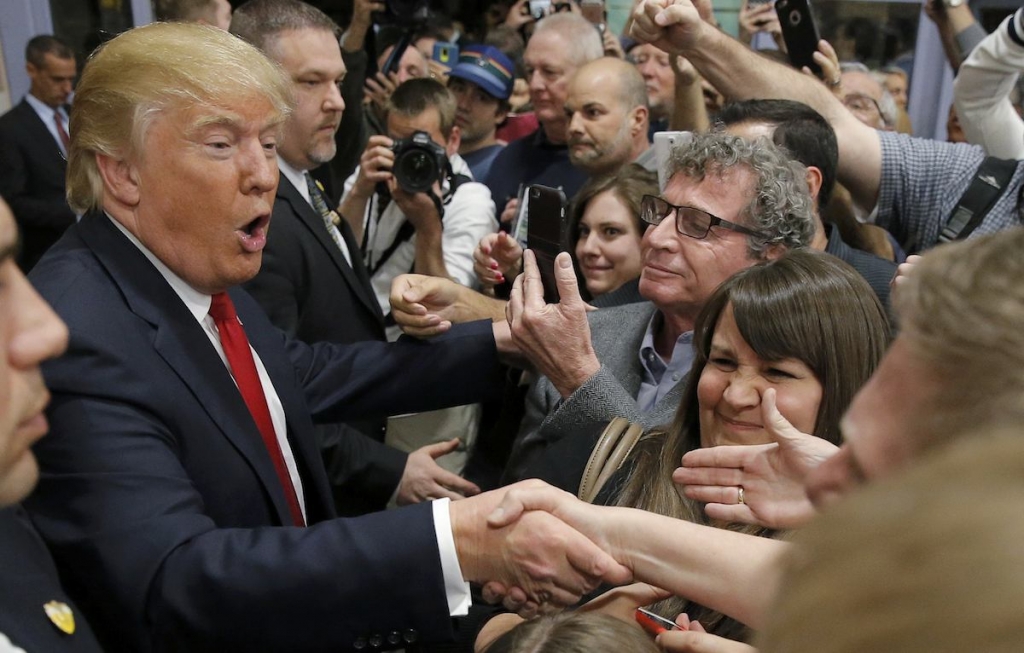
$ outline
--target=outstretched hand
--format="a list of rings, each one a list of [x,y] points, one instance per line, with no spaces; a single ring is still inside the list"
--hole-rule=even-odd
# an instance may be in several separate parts
[[[890,286],[893,293],[897,293],[899,288],[906,282],[915,267],[922,259],[921,255],[909,255],[905,261],[899,265],[893,278],[890,282]]]
[[[414,451],[409,455],[398,490],[396,501],[398,505],[407,505],[440,498],[456,500],[479,494],[481,489],[475,484],[439,466],[436,461],[440,457],[456,450],[460,442],[457,437],[451,440],[424,446]]]
[[[474,271],[484,291],[492,290],[496,286],[514,278],[518,275],[522,265],[523,251],[518,242],[507,233],[498,231],[484,236],[478,244],[473,254]]]
[[[577,279],[570,256],[563,251],[555,259],[555,275],[560,301],[556,304],[545,304],[543,284],[533,251],[527,250],[524,256],[524,271],[515,281],[505,310],[513,342],[541,374],[545,374],[563,398],[570,395],[601,368],[592,346],[589,323],[586,317],[587,305],[581,298]]]
[[[488,526],[502,527],[512,524],[531,511],[544,511],[552,514],[582,533],[596,544],[601,550],[623,558],[625,553],[606,537],[607,526],[602,519],[603,512],[607,510],[581,501],[573,495],[536,480],[529,480],[514,485],[487,519]],[[515,612],[536,610],[536,604],[529,600],[521,588],[497,582],[488,582],[483,588],[484,599],[493,603],[501,601],[506,608]],[[620,560],[626,567],[631,569],[629,562]]]
[[[462,287],[450,279],[416,274],[404,274],[395,278],[392,283],[390,295],[392,314],[396,322],[405,333],[420,338],[435,336],[450,329],[455,317],[455,305]]]
[[[809,472],[839,450],[836,446],[820,438],[797,431],[776,408],[776,391],[768,388],[762,398],[762,421],[773,440],[771,444],[740,446],[721,446],[698,449],[683,455],[682,466],[673,472],[673,481],[682,486],[682,493],[689,498],[706,503],[705,512],[711,519],[752,524],[778,529],[800,526],[816,513],[807,496],[804,483]],[[743,503],[739,501],[739,489],[743,488]]]
[[[607,548],[598,544],[550,510],[543,510],[544,505],[554,509],[567,499],[586,506],[568,494],[537,481],[527,481],[451,504],[450,511],[460,563],[466,580],[481,582],[492,589],[484,597],[494,599],[506,598],[505,605],[525,617],[557,610],[573,604],[602,581],[621,585],[632,580],[632,572],[605,552]]]
[[[647,606],[672,596],[671,592],[646,583],[633,583],[633,584],[612,589],[591,600],[579,608],[579,612],[597,612],[610,615],[632,625],[637,625],[635,615],[637,608]]]

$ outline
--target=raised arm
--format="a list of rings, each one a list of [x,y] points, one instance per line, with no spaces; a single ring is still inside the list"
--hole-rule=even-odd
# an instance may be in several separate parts
[[[1009,17],[974,49],[961,67],[954,84],[954,99],[961,124],[969,142],[982,145],[989,155],[1011,159],[1024,157],[1024,123],[1013,107],[1009,96],[1024,66],[1024,9],[1020,9]]]
[[[873,207],[877,199],[881,169],[881,146],[876,132],[858,121],[821,83],[791,68],[758,55],[739,42],[704,22],[691,0],[642,0],[634,12],[632,34],[639,40],[653,43],[668,52],[685,56],[705,78],[727,97],[734,99],[771,98],[796,100],[809,105],[826,117],[835,129],[839,145],[839,179],[851,192],[856,202],[863,207]]]
[[[593,506],[538,481],[527,481],[508,493],[497,512],[491,515],[489,523],[494,526],[511,523],[525,511],[543,510],[551,513],[588,537],[633,572],[634,579],[652,584],[722,612],[756,629],[764,624],[767,608],[778,584],[778,558],[789,548],[787,543],[767,538],[761,538],[696,524],[630,508]]]

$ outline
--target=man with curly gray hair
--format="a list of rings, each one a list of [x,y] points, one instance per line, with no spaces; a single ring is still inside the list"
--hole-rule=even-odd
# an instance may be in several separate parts
[[[599,310],[588,316],[577,293],[564,293],[556,311],[542,304],[536,284],[517,282],[509,305],[513,339],[542,375],[528,393],[524,420],[505,474],[508,479],[519,478],[532,460],[550,444],[580,430],[580,424],[620,416],[648,427],[670,422],[680,399],[692,358],[692,329],[698,315],[713,291],[733,274],[760,261],[777,258],[790,249],[808,245],[813,235],[812,205],[805,179],[806,170],[766,139],[750,141],[724,133],[697,134],[673,153],[668,166],[669,178],[661,197],[644,196],[640,217],[650,225],[643,238],[643,267],[638,290],[649,301]]]

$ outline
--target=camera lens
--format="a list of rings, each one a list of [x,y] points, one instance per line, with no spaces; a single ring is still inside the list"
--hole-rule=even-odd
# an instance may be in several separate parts
[[[790,24],[794,26],[799,25],[802,20],[802,16],[799,11],[793,10],[789,16],[789,20]]]
[[[408,192],[424,192],[430,189],[435,181],[439,180],[440,172],[433,158],[426,152],[420,149],[410,149],[403,153],[395,162],[394,173],[399,184]]]

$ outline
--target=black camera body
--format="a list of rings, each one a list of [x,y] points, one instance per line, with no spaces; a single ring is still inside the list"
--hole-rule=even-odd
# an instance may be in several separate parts
[[[428,133],[418,130],[410,138],[395,140],[391,148],[395,155],[392,172],[399,186],[408,193],[429,192],[435,182],[442,183],[449,172],[449,163],[445,149],[433,141]]]

